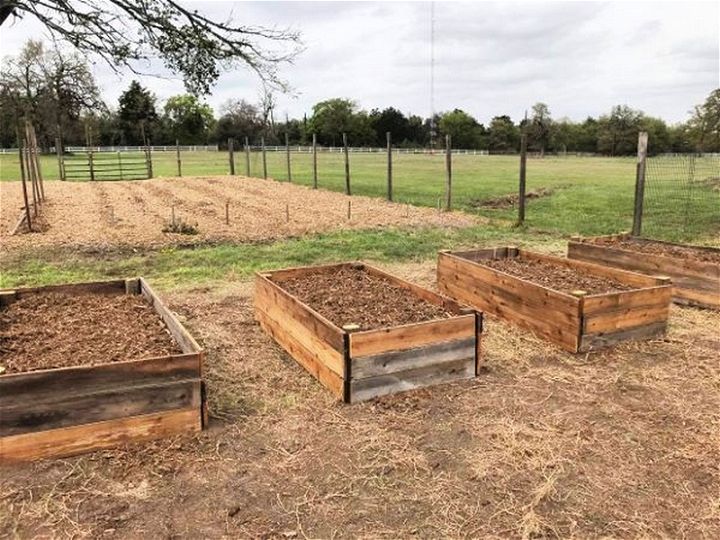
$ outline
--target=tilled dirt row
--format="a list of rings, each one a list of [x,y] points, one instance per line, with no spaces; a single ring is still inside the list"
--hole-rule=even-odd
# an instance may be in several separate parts
[[[266,241],[343,229],[434,226],[465,227],[478,223],[476,218],[458,212],[441,213],[433,209],[386,202],[380,199],[360,196],[348,197],[342,194],[267,180],[228,176],[224,177],[190,177],[118,182],[46,182],[47,201],[43,210],[49,227],[46,231],[10,236],[9,232],[17,221],[21,205],[21,187],[19,182],[0,182],[0,237],[4,250],[62,246],[96,248],[125,247],[148,248],[229,241]],[[163,232],[170,221],[174,208],[175,218],[196,227],[197,235]]]

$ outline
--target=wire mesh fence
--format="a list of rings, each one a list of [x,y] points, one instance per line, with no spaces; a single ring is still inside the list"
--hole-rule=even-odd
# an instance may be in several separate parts
[[[648,157],[646,171],[642,232],[643,236],[672,240],[684,240],[710,234],[720,234],[720,155],[675,155]]]

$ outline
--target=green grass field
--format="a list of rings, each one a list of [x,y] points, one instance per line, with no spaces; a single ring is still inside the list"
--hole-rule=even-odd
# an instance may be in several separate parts
[[[528,201],[526,222],[529,227],[564,234],[604,234],[627,230],[631,227],[634,192],[635,162],[633,158],[561,157],[528,160],[527,187],[529,193],[542,189],[551,191],[548,195]],[[453,207],[504,220],[516,220],[517,211],[514,205],[498,208],[482,207],[482,201],[517,193],[519,161],[518,156],[485,156],[453,155]],[[444,155],[402,155],[394,155],[394,199],[398,202],[435,207],[444,196],[445,172]],[[720,229],[718,202],[719,193],[708,188],[708,196],[694,199],[693,219],[680,230],[676,220],[657,215],[646,215],[646,224],[656,237],[685,241],[700,241],[717,234]],[[386,154],[357,154],[350,154],[352,194],[382,197],[386,195]],[[227,152],[184,152],[182,156],[182,176],[199,176],[227,174],[229,169]],[[319,153],[318,162],[320,188],[338,191],[344,191],[344,167],[342,154]],[[312,159],[310,154],[292,153],[292,181],[304,185],[312,184]],[[174,152],[156,152],[153,156],[154,176],[175,176],[178,170]],[[280,181],[287,180],[286,156],[281,152],[267,152],[268,176]],[[0,180],[19,180],[18,155],[0,155]],[[58,178],[57,158],[44,155],[42,162],[44,177],[50,179]],[[250,159],[250,173],[254,176],[262,176],[261,154],[253,152]],[[662,206],[662,212],[670,216],[681,209],[670,197]],[[245,154],[239,151],[235,156],[237,174],[245,174]]]

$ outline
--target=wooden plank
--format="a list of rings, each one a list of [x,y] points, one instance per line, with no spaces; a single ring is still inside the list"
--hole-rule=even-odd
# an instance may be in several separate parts
[[[468,338],[475,336],[475,314],[469,314],[446,319],[436,320],[387,328],[358,332],[350,334],[350,354],[352,358],[377,354],[390,351],[402,350],[421,346],[440,341]]]
[[[256,294],[264,294],[271,298],[276,303],[304,325],[312,332],[338,352],[344,352],[344,332],[330,321],[286,291],[272,280],[272,276],[269,278],[262,274],[256,274],[255,287]]]
[[[200,431],[202,427],[199,408],[142,415],[93,423],[84,425],[23,434],[0,438],[0,463],[6,463],[74,455],[93,450],[108,449],[129,443]]]
[[[201,352],[202,350],[196,341],[177,319],[175,315],[168,309],[152,289],[144,278],[139,278],[141,293],[144,296],[164,322],[174,339],[180,346],[184,353]]]
[[[35,287],[26,287],[14,289],[0,289],[0,293],[15,293],[15,300],[25,295],[53,292],[56,293],[79,294],[124,294],[126,287],[126,280],[116,280],[78,283],[54,285],[50,285]]]
[[[584,318],[583,329],[583,334],[591,334],[613,332],[639,326],[643,326],[658,322],[666,322],[669,314],[669,303],[658,306],[642,306],[604,312]]]
[[[427,366],[415,369],[351,381],[350,398],[352,403],[363,401],[377,397],[434,385],[466,379],[475,378],[475,363],[473,358],[468,358],[446,363]]]
[[[339,270],[343,268],[352,267],[363,269],[366,264],[358,262],[348,262],[336,264],[337,263],[288,268],[257,273],[266,277],[275,284],[281,284],[284,280],[302,277],[320,272]]]
[[[624,341],[633,340],[645,340],[664,335],[668,324],[664,322],[658,322],[650,324],[614,332],[598,334],[588,334],[581,336],[579,352],[586,352],[590,350],[608,347]]]
[[[520,256],[527,260],[542,261],[587,273],[601,277],[615,279],[627,285],[640,288],[645,287],[649,287],[664,284],[665,280],[631,271],[623,270],[574,259],[570,259],[520,250]]]
[[[483,265],[479,262],[467,260],[452,253],[440,253],[438,260],[438,283],[454,278],[482,286],[492,286],[492,294],[522,298],[522,303],[534,305],[548,309],[548,317],[557,312],[569,314],[579,313],[579,300],[574,296],[548,288],[533,282],[519,278]]]
[[[101,421],[171,410],[195,408],[199,413],[201,405],[201,380],[197,379],[161,384],[150,384],[107,391],[84,394],[78,394],[77,389],[70,389],[66,395],[56,394],[54,400],[4,400],[0,408],[0,437],[85,424]]]
[[[42,370],[24,373],[9,374],[0,376],[0,406],[5,406],[10,403],[52,400],[70,392],[81,392],[85,393],[111,391],[135,385],[153,383],[166,383],[201,378],[201,365],[198,353],[185,354],[91,366],[81,366]]]
[[[672,286],[665,285],[631,291],[622,291],[613,293],[585,296],[583,302],[583,315],[587,316],[603,312],[619,310],[633,307],[654,306],[658,306],[667,305],[670,301],[672,290]]]
[[[686,277],[693,276],[704,279],[711,278],[720,279],[720,265],[705,262],[695,261],[646,253],[642,253],[620,248],[593,244],[589,242],[568,242],[568,258],[592,262],[598,264],[620,268],[653,275],[666,275],[672,277]]]
[[[256,288],[254,298],[256,311],[261,311],[272,320],[292,339],[308,351],[315,361],[321,363],[341,377],[344,373],[344,355],[323,339],[322,335],[315,331],[316,325],[310,312],[302,312],[292,305],[288,308],[287,299],[283,296],[283,292],[268,287],[261,279]]]
[[[256,310],[255,315],[262,328],[296,361],[327,388],[333,392],[338,398],[343,399],[343,379],[316,359],[312,352],[308,350],[286,333],[280,325],[260,310]]]
[[[397,351],[392,351],[375,355],[352,358],[352,380],[371,377],[433,365],[456,361],[461,359],[474,358],[475,354],[476,338],[472,337],[458,340],[446,341],[421,347]]]
[[[711,309],[720,309],[720,293],[711,293],[690,289],[675,287],[674,292],[673,300],[675,303]]]

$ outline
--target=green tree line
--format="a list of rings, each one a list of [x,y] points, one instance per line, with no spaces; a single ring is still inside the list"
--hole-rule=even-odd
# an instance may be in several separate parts
[[[84,145],[88,136],[97,145],[186,144],[225,144],[230,136],[241,144],[246,136],[255,145],[263,138],[268,145],[284,144],[286,135],[291,144],[310,144],[314,133],[320,145],[341,145],[344,132],[352,146],[385,146],[387,132],[391,132],[394,145],[404,147],[443,147],[445,135],[451,135],[453,148],[486,150],[492,153],[518,152],[522,132],[527,134],[529,150],[540,153],[584,152],[615,156],[635,154],[638,131],[648,131],[651,153],[680,152],[720,152],[720,88],[712,91],[704,102],[695,107],[686,122],[673,125],[625,105],[614,106],[607,114],[577,122],[565,118],[555,119],[546,104],[536,102],[527,117],[517,122],[507,115],[494,116],[486,126],[461,108],[442,112],[430,118],[404,113],[396,108],[362,110],[353,99],[335,98],[317,102],[307,116],[279,120],[275,118],[276,96],[267,87],[256,102],[233,98],[223,104],[217,114],[195,95],[185,94],[170,97],[161,106],[154,94],[133,80],[114,106],[106,105],[84,57],[57,49],[48,50],[41,42],[30,41],[18,56],[6,59],[0,72],[0,144],[4,147],[16,146],[16,128],[26,118],[34,123],[40,144],[49,149],[59,136],[64,145]]]

